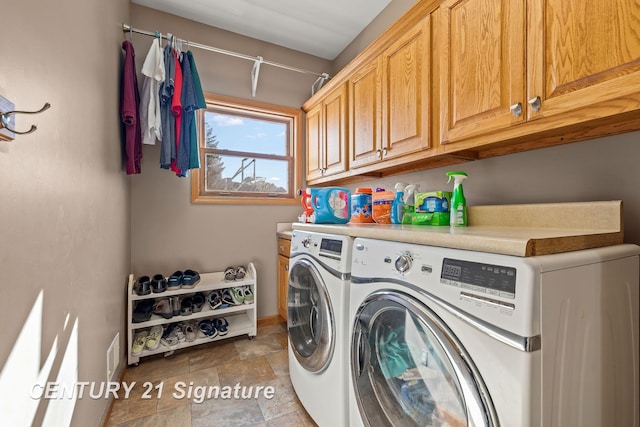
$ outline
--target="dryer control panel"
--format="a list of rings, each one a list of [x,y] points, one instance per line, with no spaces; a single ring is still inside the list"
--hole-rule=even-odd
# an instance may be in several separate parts
[[[473,291],[501,297],[514,299],[516,290],[516,269],[512,267],[481,263],[448,258],[444,258],[442,268],[440,283],[456,286]]]

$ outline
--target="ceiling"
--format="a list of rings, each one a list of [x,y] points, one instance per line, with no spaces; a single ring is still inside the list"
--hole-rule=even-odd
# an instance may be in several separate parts
[[[333,60],[392,0],[323,0],[319,1],[303,0],[133,0],[131,2],[229,31],[275,44],[323,58]]]

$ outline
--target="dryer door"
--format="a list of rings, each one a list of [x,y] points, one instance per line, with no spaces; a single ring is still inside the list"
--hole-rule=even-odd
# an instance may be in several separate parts
[[[379,291],[370,295],[362,304],[357,313],[352,339],[351,370],[356,400],[364,423],[370,426],[398,425],[407,426],[497,426],[497,419],[487,391],[471,360],[462,345],[435,313],[410,295],[395,291]]]
[[[290,268],[287,301],[287,316],[289,343],[297,360],[303,368],[311,372],[322,372],[328,365],[333,354],[335,343],[335,328],[333,311],[326,286],[316,265],[307,259],[297,259]]]

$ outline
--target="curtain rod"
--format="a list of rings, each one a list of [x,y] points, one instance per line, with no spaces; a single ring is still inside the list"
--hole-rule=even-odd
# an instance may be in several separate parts
[[[331,77],[326,73],[318,73],[266,60],[260,56],[255,57],[202,44],[182,39],[188,46],[218,53],[242,59],[249,60],[254,62],[254,66],[252,72],[253,94],[254,98],[260,64],[265,64],[300,73],[313,75],[318,77],[312,86],[312,95]],[[167,35],[156,32],[147,31],[135,28],[130,25],[122,23],[123,32],[132,32],[153,37],[159,36],[168,39]]]

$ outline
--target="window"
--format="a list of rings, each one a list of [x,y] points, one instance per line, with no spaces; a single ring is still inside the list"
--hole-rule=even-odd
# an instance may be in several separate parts
[[[301,184],[300,138],[301,132],[301,110],[215,95],[206,94],[207,109],[198,111],[199,144],[201,169],[192,171],[192,203],[223,203],[290,204],[298,203],[295,198],[297,189]]]

